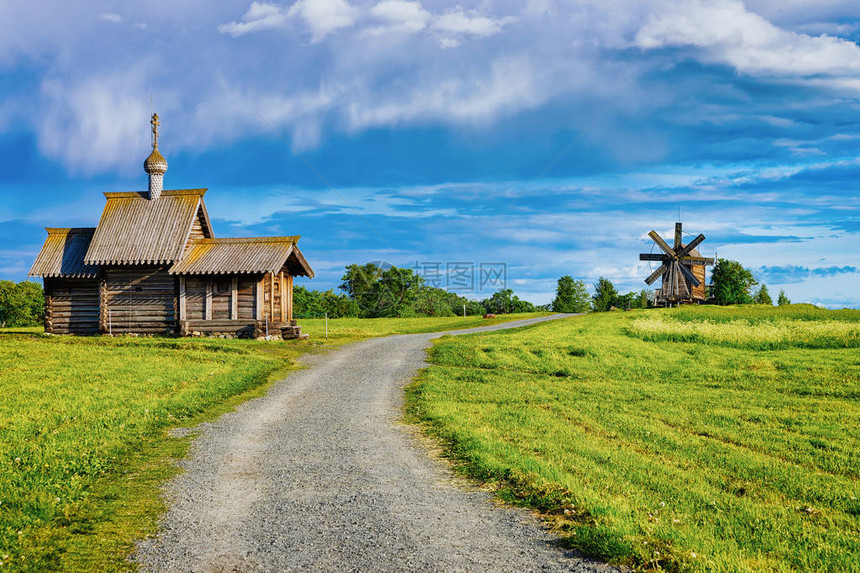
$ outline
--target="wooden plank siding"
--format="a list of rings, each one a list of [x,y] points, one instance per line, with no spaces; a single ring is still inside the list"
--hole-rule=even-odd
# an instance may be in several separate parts
[[[242,320],[255,320],[256,316],[257,301],[256,300],[258,279],[243,276],[238,278],[237,283],[237,319]]]
[[[231,277],[219,276],[209,279],[211,287],[211,307],[212,311],[209,318],[213,320],[231,319],[231,305],[232,282]]]
[[[258,320],[267,320],[274,324],[287,323],[293,320],[293,277],[283,269],[277,273],[266,273],[258,283],[256,288],[262,293],[262,301],[258,308]]]
[[[110,331],[114,334],[134,333],[151,334],[162,334],[174,332],[177,322],[178,305],[177,296],[178,287],[176,277],[167,274],[165,267],[118,267],[105,269],[104,278],[104,310]]]
[[[185,277],[185,320],[204,319],[205,307],[206,281],[198,277]]]
[[[44,287],[45,291],[45,329],[47,333],[62,334],[92,335],[99,333],[99,302],[100,296],[99,281],[95,279],[86,279],[46,278]]]
[[[698,280],[700,284],[698,287],[691,284],[692,290],[692,299],[703,300],[707,298],[706,294],[705,275],[706,266],[702,265],[690,265],[690,269],[692,273]]]

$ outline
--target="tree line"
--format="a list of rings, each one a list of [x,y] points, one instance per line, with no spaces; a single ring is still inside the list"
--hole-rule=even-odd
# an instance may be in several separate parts
[[[653,306],[652,292],[646,289],[621,295],[609,279],[602,277],[593,285],[593,294],[589,296],[585,282],[566,275],[558,280],[556,296],[551,305],[553,312],[601,312],[613,309],[626,309],[647,308]],[[719,259],[713,270],[710,297],[717,305],[750,304],[773,305],[773,301],[766,284],[760,284],[754,277],[751,271],[735,260]],[[778,306],[791,304],[784,290],[780,290],[777,301]],[[758,289],[754,290],[755,285],[759,285]]]
[[[414,273],[414,269],[406,269],[393,266],[383,268],[373,263],[362,265],[348,265],[337,290],[317,291],[295,286],[293,295],[294,313],[295,318],[309,318],[327,315],[332,318],[343,317],[377,318],[390,317],[402,317],[475,315],[534,312],[540,310],[549,310],[549,305],[537,306],[520,298],[510,289],[503,289],[482,300],[470,300],[455,293],[428,285],[423,277]]]
[[[585,282],[566,275],[559,278],[554,300],[549,305],[536,305],[521,299],[510,289],[503,289],[482,300],[471,300],[440,288],[432,287],[411,269],[394,267],[382,268],[372,263],[347,265],[338,290],[317,291],[298,286],[294,287],[294,314],[295,318],[332,317],[360,317],[364,318],[440,316],[499,314],[544,311],[575,313],[615,309],[634,309],[652,306],[652,293],[647,289],[621,294],[609,279],[602,277],[595,283],[591,295]],[[757,281],[751,271],[735,261],[720,258],[713,270],[711,296],[717,304],[774,304],[766,285]],[[0,327],[36,326],[42,323],[44,316],[44,295],[40,283],[25,281],[18,283],[0,279]],[[777,305],[791,304],[782,289],[777,296]]]

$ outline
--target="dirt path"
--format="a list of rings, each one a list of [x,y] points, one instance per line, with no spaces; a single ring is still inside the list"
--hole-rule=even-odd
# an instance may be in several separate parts
[[[169,507],[158,536],[141,544],[136,557],[146,571],[248,571],[606,571],[607,566],[565,555],[527,512],[497,507],[486,493],[471,490],[423,451],[410,429],[400,424],[404,386],[425,363],[425,351],[432,339],[450,332],[375,338],[307,359],[310,368],[292,374],[265,395],[210,423],[203,424],[184,465],[186,471],[166,487]],[[500,324],[479,330],[495,330],[539,322],[559,316]]]

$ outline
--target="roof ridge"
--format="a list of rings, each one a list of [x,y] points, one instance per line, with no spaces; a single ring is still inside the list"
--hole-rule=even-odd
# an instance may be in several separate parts
[[[299,234],[294,236],[262,237],[226,237],[195,239],[191,239],[190,244],[196,244],[231,243],[264,243],[287,242],[296,243],[301,237]]]
[[[52,227],[45,227],[45,229],[49,234],[73,234],[94,233],[97,227],[68,227],[64,228]]]
[[[176,196],[197,195],[201,197],[208,191],[208,188],[198,188],[196,189],[187,189],[165,190],[161,191],[161,197],[170,196]],[[149,199],[149,191],[126,191],[124,192],[104,192],[105,198],[132,198],[137,197]]]

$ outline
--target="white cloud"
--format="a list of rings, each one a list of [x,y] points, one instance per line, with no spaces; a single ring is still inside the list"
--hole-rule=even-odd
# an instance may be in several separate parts
[[[488,73],[482,77],[450,78],[432,85],[421,85],[404,94],[399,94],[395,97],[362,101],[349,106],[349,127],[356,130],[398,123],[442,119],[468,123],[483,122],[503,114],[535,106],[552,95],[541,90],[531,63],[525,58],[503,58],[493,62]]]
[[[826,35],[814,36],[783,30],[761,16],[747,10],[740,0],[675,2],[649,17],[648,22],[636,33],[635,44],[646,50],[670,46],[690,46],[702,49],[707,60],[731,65],[740,72],[754,75],[801,76],[820,74],[855,74],[860,72],[860,47],[850,41]]]
[[[497,19],[482,15],[475,10],[464,11],[461,7],[457,7],[436,18],[432,27],[439,32],[480,38],[491,36],[503,31],[501,27],[517,19],[511,16]]]
[[[296,17],[303,19],[312,33],[312,42],[317,42],[332,32],[342,28],[352,26],[359,12],[345,0],[299,0],[288,8],[277,4],[254,0],[240,21],[233,21],[218,26],[218,31],[236,37],[264,30],[286,28],[290,19]]]
[[[422,7],[421,3],[417,1],[397,0],[384,0],[373,6],[369,14],[387,25],[375,29],[381,33],[389,31],[411,33],[417,33],[426,28],[431,17],[430,13]]]
[[[287,11],[281,6],[263,1],[258,2],[256,0],[251,3],[250,9],[243,15],[241,23],[235,21],[219,25],[218,31],[236,37],[263,30],[281,28],[285,26],[287,21]]]
[[[288,16],[298,15],[304,19],[312,33],[312,41],[317,42],[327,35],[339,29],[352,26],[359,12],[344,0],[299,0],[289,8]]]
[[[103,13],[98,16],[100,20],[112,23],[117,24],[122,22],[122,18],[119,14],[113,13]]]
[[[69,86],[57,81],[43,82],[42,91],[46,99],[46,106],[41,115],[38,142],[41,152],[49,156],[60,158],[72,172],[92,173],[121,164],[126,171],[140,165],[141,150],[146,150],[148,106],[144,99],[140,97],[139,70],[117,76],[104,78],[94,78],[77,85]]]

